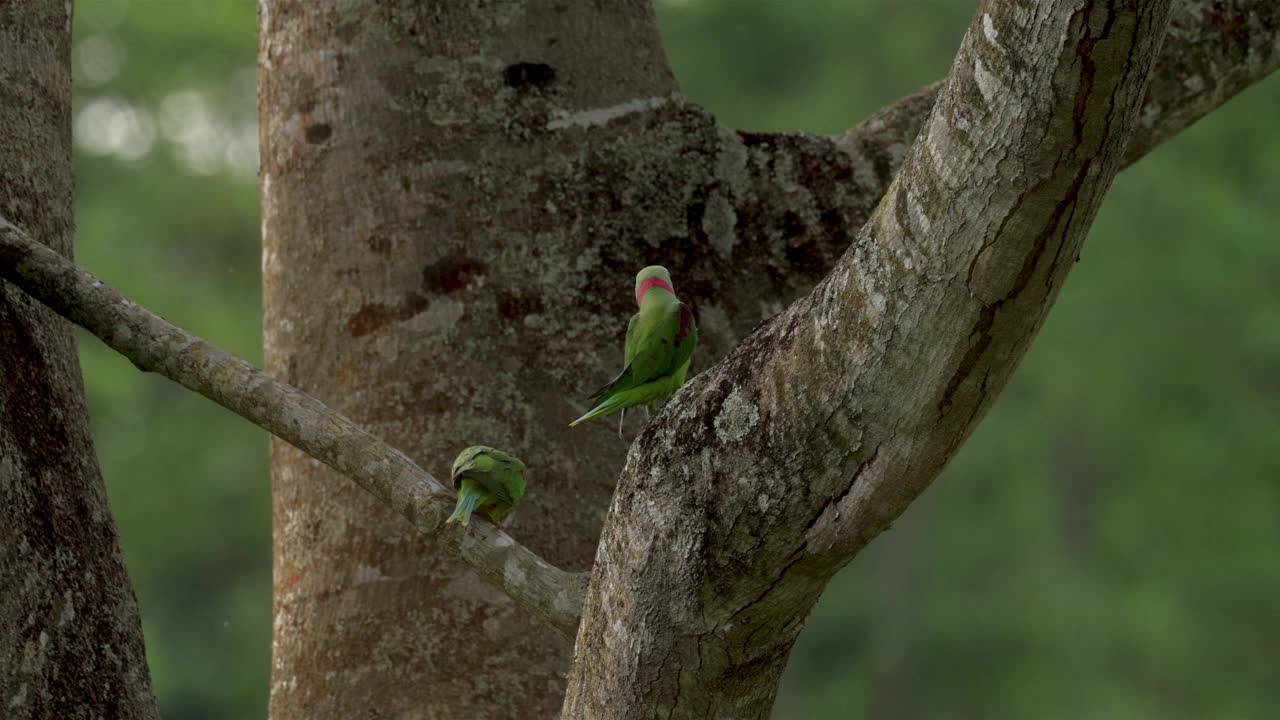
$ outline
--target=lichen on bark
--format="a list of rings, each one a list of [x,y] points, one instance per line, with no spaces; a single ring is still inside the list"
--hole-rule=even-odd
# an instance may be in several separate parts
[[[867,223],[831,272],[808,294],[754,332],[720,364],[692,380],[634,446],[619,482],[593,570],[564,709],[564,717],[767,717],[791,644],[827,579],[895,518],[940,471],[1004,383],[1044,317],[1071,263],[1120,160],[1167,20],[1169,3],[1077,1],[1023,5],[983,2],[918,140]],[[723,416],[755,418],[743,433],[743,420],[716,424]]]

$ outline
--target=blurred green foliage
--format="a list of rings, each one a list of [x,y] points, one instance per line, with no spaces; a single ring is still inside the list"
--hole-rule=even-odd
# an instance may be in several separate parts
[[[942,479],[830,585],[794,652],[774,716],[802,718],[1262,718],[1280,708],[1280,441],[1280,78],[1271,78],[1159,149],[1116,181],[1067,288],[1011,385]],[[77,3],[75,29],[78,259],[95,273],[166,317],[257,363],[261,359],[255,91],[256,22],[253,3],[90,0]],[[85,336],[82,357],[101,461],[140,602],[157,692],[168,720],[262,717],[266,708],[270,645],[270,500],[264,434],[210,403],[135,368]],[[659,19],[683,89],[733,127],[838,132],[897,97],[943,75],[973,8],[973,0],[659,0]]]
[[[75,75],[78,260],[100,277],[167,318],[256,363],[261,363],[261,314],[256,164],[256,21],[253,2],[174,2],[91,0],[75,3]],[[270,482],[266,462],[266,435],[229,412],[157,376],[144,374],[86,334],[79,343],[98,452],[141,610],[151,667],[164,718],[180,720],[265,717],[271,633]]]

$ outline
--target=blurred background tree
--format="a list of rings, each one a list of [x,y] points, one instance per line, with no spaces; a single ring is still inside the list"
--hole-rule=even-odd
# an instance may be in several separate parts
[[[794,652],[775,713],[777,718],[1260,718],[1280,707],[1280,666],[1273,661],[1280,630],[1280,184],[1280,79],[1271,78],[1228,104],[1118,177],[1061,300],[1009,388],[941,480],[830,585]],[[75,10],[78,260],[89,269],[167,318],[256,363],[261,359],[254,3],[81,0]],[[91,338],[82,338],[81,351],[101,462],[140,603],[155,684],[166,719],[263,717],[266,708],[271,638],[270,501],[265,435],[247,423],[160,378],[145,376]],[[657,12],[683,90],[733,128],[834,133],[945,73],[974,7],[974,0],[659,0]]]

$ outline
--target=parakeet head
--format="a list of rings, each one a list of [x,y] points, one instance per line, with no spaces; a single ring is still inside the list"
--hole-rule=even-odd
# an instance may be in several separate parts
[[[636,300],[638,305],[642,303],[645,294],[651,289],[657,288],[670,294],[674,297],[674,291],[668,271],[663,266],[648,266],[638,273],[636,279]]]
[[[452,471],[452,475],[456,476],[460,469],[473,462],[480,455],[496,452],[492,447],[478,445],[468,447],[461,451],[453,463]]]
[[[523,477],[527,467],[519,458],[509,453],[487,446],[476,445],[466,448],[462,451],[454,462],[451,473],[454,489],[459,488],[464,472],[470,472],[491,473],[496,472],[511,472]]]

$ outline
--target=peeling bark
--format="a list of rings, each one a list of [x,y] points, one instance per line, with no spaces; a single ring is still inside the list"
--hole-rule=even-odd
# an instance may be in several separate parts
[[[830,576],[899,515],[950,459],[1011,374],[1056,296],[1120,162],[1168,19],[1169,2],[1061,0],[1030,5],[991,0],[982,3],[917,143],[852,246],[813,291],[750,335],[726,360],[692,380],[634,444],[617,487],[594,566],[563,713],[564,718],[767,717],[788,654],[805,618]]]
[[[0,281],[0,716],[11,719],[158,718],[146,661],[136,601],[128,579],[93,446],[77,354],[70,326],[17,290]],[[72,255],[74,181],[71,158],[71,6],[62,0],[0,3],[0,211],[35,229],[56,253]]]

